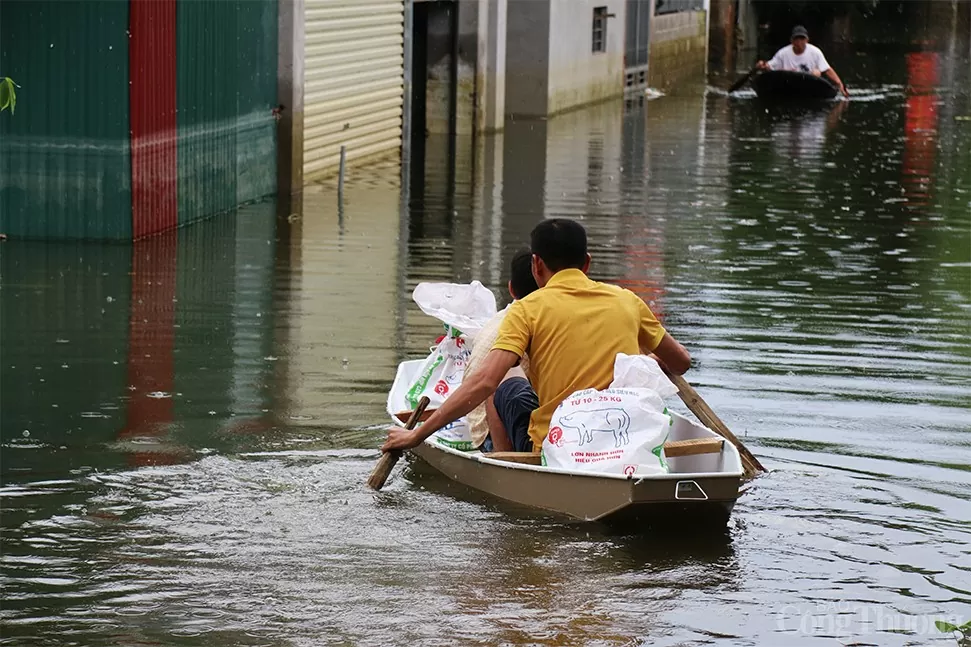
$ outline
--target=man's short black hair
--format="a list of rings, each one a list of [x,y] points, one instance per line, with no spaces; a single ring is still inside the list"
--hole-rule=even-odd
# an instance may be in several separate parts
[[[513,257],[511,264],[511,290],[515,299],[521,299],[539,288],[532,273],[531,265],[532,253],[528,250],[522,250]]]
[[[542,221],[531,231],[531,247],[532,253],[538,256],[552,273],[565,269],[572,268],[582,269],[586,261],[587,255],[587,239],[585,229],[577,222],[569,219],[555,218]]]

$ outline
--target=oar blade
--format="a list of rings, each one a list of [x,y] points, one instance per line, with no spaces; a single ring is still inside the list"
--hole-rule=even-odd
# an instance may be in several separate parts
[[[395,465],[402,455],[401,451],[391,451],[382,453],[382,454],[367,481],[368,486],[375,490],[379,490],[383,487]],[[406,423],[405,428],[409,430],[413,429],[422,418],[422,414],[430,403],[428,396],[422,398]]]
[[[754,68],[734,83],[728,90],[729,94],[733,93],[742,87],[752,76],[757,70],[757,68]]]

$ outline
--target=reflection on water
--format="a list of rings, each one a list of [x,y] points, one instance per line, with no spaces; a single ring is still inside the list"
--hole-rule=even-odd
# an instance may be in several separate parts
[[[938,635],[929,618],[971,616],[971,440],[967,412],[970,405],[971,132],[954,117],[971,113],[967,59],[950,52],[885,53],[878,86],[854,85],[854,100],[811,110],[768,110],[753,97],[707,94],[609,103],[542,122],[511,122],[505,133],[456,148],[452,164],[435,140],[403,206],[399,167],[351,168],[341,209],[334,184],[315,185],[288,207],[267,204],[132,246],[8,243],[2,248],[2,510],[4,598],[2,644],[369,645],[420,644],[919,644]],[[485,499],[413,463],[376,496],[363,488],[382,434],[384,396],[399,360],[423,355],[441,329],[409,300],[418,281],[481,279],[503,300],[508,262],[536,222],[551,215],[580,218],[589,229],[596,278],[623,284],[644,297],[697,360],[690,376],[719,415],[774,469],[741,498],[727,535],[683,538],[626,536],[554,520]]]

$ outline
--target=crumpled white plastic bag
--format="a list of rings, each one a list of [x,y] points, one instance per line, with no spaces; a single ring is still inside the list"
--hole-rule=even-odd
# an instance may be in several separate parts
[[[662,398],[678,393],[678,389],[662,370],[656,360],[646,355],[629,355],[622,353],[618,353],[615,360],[614,371],[614,378],[609,388],[645,388],[654,391]]]
[[[467,284],[421,282],[417,285],[413,293],[413,299],[423,312],[460,331],[471,340],[497,312],[495,295],[477,280]]]
[[[445,334],[422,363],[408,384],[404,398],[408,406],[413,409],[422,396],[429,396],[431,408],[438,408],[453,391],[460,386],[471,351],[471,340],[497,312],[495,296],[477,280],[467,284],[423,282],[417,285],[413,293],[413,299],[423,312],[445,323]],[[463,417],[433,435],[436,441],[454,448],[467,451],[474,449],[467,418]]]

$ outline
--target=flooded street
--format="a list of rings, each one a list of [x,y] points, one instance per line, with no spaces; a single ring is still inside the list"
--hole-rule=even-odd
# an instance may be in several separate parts
[[[335,181],[311,186],[288,219],[276,220],[277,204],[264,204],[133,245],[4,242],[2,254],[2,645],[866,645],[954,644],[933,627],[935,618],[971,619],[971,74],[967,42],[940,53],[881,48],[833,53],[831,59],[853,94],[850,102],[803,110],[768,109],[749,92],[731,98],[714,84],[655,99],[618,100],[544,121],[510,123],[504,133],[456,150],[450,166],[448,141],[428,138],[425,163],[409,170],[410,204],[403,205],[398,164],[350,168],[341,209]],[[482,281],[504,300],[508,263],[539,219],[555,216],[578,217],[590,232],[593,278],[618,283],[640,294],[695,358],[688,379],[770,470],[739,500],[726,535],[689,537],[637,536],[563,522],[489,500],[411,462],[378,495],[364,488],[386,425],[385,398],[398,361],[424,356],[442,328],[410,300],[419,281]]]

